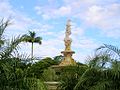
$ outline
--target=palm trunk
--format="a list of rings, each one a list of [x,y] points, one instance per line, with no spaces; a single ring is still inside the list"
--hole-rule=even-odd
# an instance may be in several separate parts
[[[33,43],[32,41],[31,52],[31,57],[33,63]]]

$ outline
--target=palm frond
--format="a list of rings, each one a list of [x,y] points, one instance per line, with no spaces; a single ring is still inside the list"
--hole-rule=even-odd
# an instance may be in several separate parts
[[[1,58],[8,57],[12,55],[11,53],[14,51],[17,51],[18,45],[18,44],[22,42],[23,38],[23,36],[19,36],[15,38],[14,38],[9,42],[4,50],[0,53],[1,57]]]
[[[36,43],[42,44],[41,40],[43,39],[40,37],[36,37],[34,41]]]
[[[102,81],[104,80],[97,82],[97,84],[89,88],[91,89],[88,90],[108,90],[109,89],[110,90],[110,81]]]
[[[5,40],[3,38],[3,34],[8,25],[11,24],[10,21],[11,20],[4,21],[4,20],[3,18],[0,22],[0,48],[2,44],[3,45]]]
[[[96,49],[96,51],[101,52],[103,52],[109,55],[113,58],[117,58],[120,59],[120,49],[118,47],[111,45],[104,44],[104,45]]]
[[[90,90],[90,86],[91,88],[99,79],[100,81],[101,71],[94,68],[89,68],[91,69],[87,69],[80,78],[74,89],[75,90]]]
[[[35,38],[36,34],[34,31],[29,31],[29,35],[33,38]]]
[[[87,64],[88,64],[90,68],[104,69],[108,67],[108,63],[111,62],[111,59],[109,55],[105,54],[100,54],[96,55],[95,53],[95,55],[91,57],[89,56],[87,60],[88,60]]]

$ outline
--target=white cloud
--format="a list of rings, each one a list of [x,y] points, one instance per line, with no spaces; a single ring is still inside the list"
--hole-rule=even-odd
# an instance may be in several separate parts
[[[11,15],[15,13],[11,10],[12,8],[8,1],[2,0],[0,0],[0,13],[1,11],[0,16],[3,16],[8,17],[8,15]]]
[[[97,43],[95,40],[88,38],[84,38],[80,37],[83,39],[76,39],[78,38],[74,39],[73,37],[72,50],[74,50],[76,52],[74,56],[73,56],[75,60],[79,61],[80,62],[85,62],[86,57],[90,54],[93,53],[96,48],[99,47],[98,41]]]
[[[36,10],[38,15],[41,15],[42,14],[42,10],[40,6],[35,6],[35,10]]]
[[[72,23],[71,30],[72,28],[71,33],[72,31],[72,35],[76,36],[76,35],[80,36],[84,36],[85,30],[83,28],[79,27],[78,27],[76,23]]]
[[[67,6],[63,6],[61,7],[57,10],[56,10],[55,14],[59,15],[64,16],[71,14],[71,7]]]
[[[115,22],[116,25],[117,24],[118,24],[120,18],[119,14],[120,16],[119,8],[120,10],[120,4],[118,5],[113,4],[105,7],[99,6],[94,5],[94,6],[89,7],[88,11],[85,12],[83,18],[84,16],[85,21],[86,21],[90,24],[96,25],[102,28],[112,28],[113,26],[110,25],[113,24],[114,25],[114,23],[111,22]],[[118,26],[119,25],[117,25],[114,27]],[[116,22],[114,21],[118,21]]]
[[[89,7],[88,11],[85,12],[83,18],[88,25],[93,25],[91,26],[97,27],[101,29],[103,33],[107,34],[105,35],[107,36],[115,38],[117,37],[119,38],[120,36],[119,37],[118,33],[120,34],[120,29],[119,31],[120,27],[119,28],[120,24],[120,11],[119,13],[120,8],[120,4],[114,4],[116,3],[106,6],[102,7],[103,6],[96,6],[96,5]]]
[[[76,18],[80,20],[82,20],[82,25],[85,25],[82,27],[88,27],[88,28],[92,26],[93,27],[95,27],[100,28],[101,32],[108,37],[117,38],[115,37],[119,38],[120,36],[118,34],[120,31],[117,31],[120,29],[119,25],[120,27],[120,3],[118,3],[118,0],[107,0],[103,1],[99,0],[63,0],[63,1],[62,5],[59,5],[59,7],[54,7],[48,6],[49,4],[49,2],[47,6],[36,6],[36,11],[40,16],[41,14],[44,19],[54,19],[63,17],[67,17]],[[110,32],[114,32],[114,30],[118,32],[113,34]],[[50,0],[50,2],[54,3],[54,0]],[[115,35],[116,33],[116,37]]]
[[[103,33],[107,35],[108,37],[112,37],[116,39],[119,39],[120,37],[120,29],[117,29],[113,30],[103,30]]]
[[[62,6],[58,8],[48,8],[47,6],[43,7],[39,6],[35,6],[35,10],[36,10],[38,15],[41,15],[45,18],[53,17],[52,18],[56,17],[69,15],[71,12],[71,7],[67,6]]]
[[[9,20],[9,16],[12,24],[8,26],[10,27],[7,29],[10,29],[6,31],[7,36],[9,37],[9,35],[14,36],[18,36],[16,35],[22,34],[26,32],[28,28],[29,27],[34,24],[35,24],[35,21],[27,16],[21,12],[20,12],[14,8],[12,6],[9,2],[8,0],[1,0],[0,3],[0,17],[3,18],[7,19],[8,18]]]
[[[35,9],[38,15],[40,15],[45,19],[58,18],[58,17],[69,16],[71,13],[71,7],[67,6],[62,6],[58,8],[49,8],[46,6],[42,7],[40,6],[36,6]]]

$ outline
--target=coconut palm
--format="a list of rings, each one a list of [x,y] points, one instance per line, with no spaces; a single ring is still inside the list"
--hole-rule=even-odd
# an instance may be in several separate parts
[[[31,43],[31,57],[33,60],[33,43],[36,43],[41,44],[41,42],[42,38],[40,37],[36,37],[36,33],[33,31],[29,31],[29,32],[28,36],[27,33],[24,37],[24,41],[27,42]]]

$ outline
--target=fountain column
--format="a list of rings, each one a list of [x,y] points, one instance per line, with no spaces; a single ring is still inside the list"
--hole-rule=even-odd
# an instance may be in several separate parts
[[[76,65],[76,63],[72,57],[72,56],[75,52],[71,50],[71,46],[72,40],[70,37],[71,33],[71,22],[69,19],[67,22],[65,36],[64,40],[65,46],[65,50],[61,52],[64,56],[64,58],[59,65],[60,66],[74,65]]]

